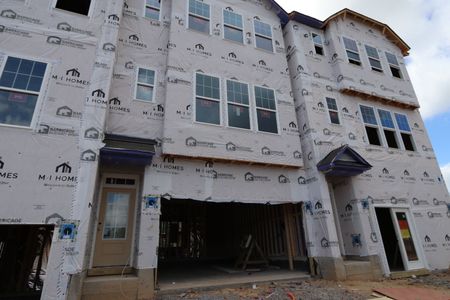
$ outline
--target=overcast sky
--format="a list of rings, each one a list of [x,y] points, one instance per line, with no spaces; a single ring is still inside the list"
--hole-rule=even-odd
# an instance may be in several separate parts
[[[308,1],[276,0],[288,13],[295,10],[321,20],[325,19],[336,12],[344,8],[349,8],[387,24],[411,47],[410,56],[406,58],[407,68],[412,81],[421,106],[421,113],[426,122],[427,128],[434,139],[432,141],[441,164],[441,169],[450,191],[450,0],[378,0],[374,1],[362,0],[314,0]]]

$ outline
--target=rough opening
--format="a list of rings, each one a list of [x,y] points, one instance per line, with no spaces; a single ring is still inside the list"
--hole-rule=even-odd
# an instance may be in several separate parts
[[[378,134],[378,130],[375,128],[374,127],[366,126],[366,131],[369,141],[370,144],[375,145],[381,146],[381,142]]]
[[[384,130],[385,137],[389,148],[399,148],[395,134],[395,132],[393,131],[388,130]]]
[[[0,225],[0,299],[40,299],[41,293],[46,275],[48,258],[50,249],[54,226],[52,225]]]
[[[166,285],[171,285],[173,281],[180,285],[188,280],[192,280],[196,282],[210,278],[238,278],[242,275],[245,280],[249,280],[249,272],[261,274],[276,274],[289,270],[292,262],[293,269],[300,271],[307,271],[307,259],[302,218],[301,204],[271,205],[231,203],[215,203],[200,201],[174,199],[162,201],[162,211],[160,225],[160,238],[158,252],[158,282],[161,289]],[[254,241],[254,246],[251,252],[250,247]]]
[[[405,149],[406,150],[411,151],[415,151],[415,150],[411,135],[406,133],[401,133],[401,135]]]
[[[400,69],[396,67],[392,66],[390,66],[391,72],[394,77],[402,79],[400,78],[402,78],[401,75]]]
[[[87,16],[89,12],[91,1],[92,0],[80,0],[76,1],[70,0],[57,0],[56,4],[56,8]]]
[[[381,208],[377,207],[375,209],[378,222],[386,255],[390,271],[404,271],[405,269],[403,263],[398,241],[397,242],[397,237],[395,232],[394,225],[390,212],[390,208]]]
[[[316,54],[321,55],[323,56],[324,54],[323,48],[321,46],[315,45],[315,50]]]

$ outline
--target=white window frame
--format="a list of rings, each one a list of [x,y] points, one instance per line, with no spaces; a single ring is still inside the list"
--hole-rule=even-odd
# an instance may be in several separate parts
[[[399,133],[401,142],[402,142],[402,150],[413,152],[417,152],[417,148],[416,143],[413,137],[411,124],[410,123],[407,114],[396,111],[393,111],[394,119],[394,123]],[[406,119],[410,128],[410,131],[401,130],[396,119],[395,114],[401,115],[405,116]],[[412,144],[414,150],[407,150],[405,147],[403,139],[401,136],[402,132],[403,134],[407,134],[410,136]]]
[[[212,25],[211,18],[211,4],[205,1],[204,1],[194,0],[208,5],[209,7],[209,18],[203,17],[205,16],[198,15],[194,13],[191,13],[189,9],[189,1],[191,0],[186,0],[187,6],[186,13],[187,11],[186,18],[186,29],[202,34],[211,35],[211,29]],[[208,32],[204,32],[193,29],[189,27],[189,17],[190,15],[204,20],[208,20],[209,27]]]
[[[281,135],[280,124],[280,122],[278,112],[277,99],[276,94],[276,90],[274,89],[259,85],[253,85],[253,89],[252,89],[254,101],[254,105],[255,109],[254,109],[256,124],[256,131],[259,133],[275,135]],[[257,115],[258,109],[267,111],[271,112],[275,112],[277,127],[277,133],[262,131],[259,129],[258,114]],[[271,90],[274,92],[274,96],[275,110],[265,108],[261,108],[257,106],[256,101],[256,95],[255,88],[258,87],[266,89]]]
[[[392,111],[382,108],[376,108],[376,117],[378,118],[379,122],[379,126],[383,132],[382,137],[386,148],[391,149],[395,149],[402,150],[401,146],[399,142],[398,129],[396,125],[396,121],[394,120]],[[386,127],[383,124],[381,120],[380,111],[388,112],[389,113],[394,126],[394,128]],[[384,130],[390,131],[394,133],[394,137],[396,141],[398,147],[396,148],[390,147],[387,140]]]
[[[404,78],[403,72],[401,69],[400,64],[397,57],[394,53],[388,51],[384,51],[385,53],[386,60],[388,64],[391,74],[392,77],[398,79],[403,80]],[[395,57],[397,61],[398,65],[393,64],[389,62],[388,58],[388,54],[389,54]],[[398,69],[400,76],[401,77],[397,77],[393,75],[392,70],[391,68],[395,68]]]
[[[5,87],[0,87],[0,90],[5,90],[13,92],[23,93],[28,94],[33,94],[38,96],[34,110],[33,115],[30,122],[30,126],[25,126],[9,124],[0,123],[0,126],[5,127],[17,128],[26,129],[31,129],[35,128],[38,119],[38,115],[41,109],[45,95],[48,91],[43,87],[48,85],[49,76],[52,72],[52,66],[51,61],[40,58],[24,55],[14,53],[10,53],[3,56],[3,61],[0,67],[0,77],[2,76],[8,57],[17,57],[15,58],[30,60],[46,64],[46,70],[44,74],[40,90],[39,92],[36,92],[18,89]]]
[[[373,71],[381,74],[384,73],[383,67],[381,61],[381,60],[378,49],[377,48],[367,44],[364,44],[364,48],[367,56],[369,66],[370,66]],[[369,54],[366,47],[370,47],[375,49],[377,52],[379,57],[377,58],[374,57],[369,55]],[[378,61],[380,64],[381,68],[378,68],[371,65],[370,59],[372,59]]]
[[[91,18],[93,13],[96,2],[96,0],[91,0],[89,10],[87,15],[85,15],[77,13],[62,9],[56,7],[58,0],[53,0],[51,8],[55,11],[63,12],[68,13],[77,16]]]
[[[160,0],[160,6],[159,8],[148,4],[146,0],[142,1],[144,2],[143,17],[146,19],[156,21],[161,21],[162,5],[162,1],[164,0]],[[153,19],[146,16],[146,11],[147,7],[156,10],[158,10],[159,14],[158,15],[158,19]]]
[[[253,131],[254,126],[253,126],[252,105],[250,86],[251,85],[246,82],[240,81],[238,80],[225,78],[225,102],[226,122],[226,126],[230,128],[243,130],[248,131]],[[239,106],[246,107],[249,109],[249,116],[250,128],[245,128],[237,127],[229,125],[228,104]],[[239,103],[231,102],[228,101],[228,92],[227,81],[232,81],[238,83],[247,85],[248,97],[249,97],[248,101],[249,101],[248,105]]]
[[[222,11],[223,31],[222,38],[225,40],[236,43],[242,45],[246,44],[245,43],[245,26],[244,18],[243,14],[240,14],[234,11],[230,11],[224,8]],[[241,16],[242,20],[242,28],[237,27],[234,25],[230,24],[226,24],[225,21],[224,12],[227,11],[228,11],[236,14]],[[228,27],[233,29],[240,30],[242,33],[242,43],[234,40],[228,39],[225,36],[225,27]]]
[[[352,65],[361,67],[363,66],[361,58],[360,50],[358,46],[358,42],[357,41],[353,39],[348,37],[342,36],[342,42],[345,53],[346,51],[347,60],[348,58],[348,63]],[[345,44],[344,39],[346,39],[354,41],[356,44],[356,45],[358,52],[353,51],[355,50],[347,49],[347,48]],[[347,51],[358,54],[359,60],[359,65],[354,63],[350,62],[351,60],[356,61],[358,61],[354,59],[349,57]]]
[[[361,120],[363,124],[364,127],[364,131],[366,139],[368,145],[372,146],[381,147],[385,147],[384,134],[382,135],[380,131],[380,121],[378,116],[377,115],[377,108],[371,105],[359,103],[358,105],[360,116],[361,114]],[[366,123],[364,120],[361,107],[363,106],[367,107],[372,108],[372,109],[374,113],[376,121],[377,121],[377,125],[372,124],[370,123]],[[378,137],[380,141],[380,145],[371,144],[367,133],[366,126],[377,129]]]
[[[273,53],[275,52],[274,41],[272,25],[269,23],[264,22],[260,20],[255,19],[254,18],[252,22],[253,24],[253,33],[254,45],[255,49],[258,49],[264,51],[268,53]],[[255,25],[255,21],[258,21],[267,25],[270,27],[271,35],[272,36],[267,36],[263,34],[256,33]],[[262,48],[257,47],[256,38],[256,36],[262,37],[263,38],[270,39],[272,44],[272,51]]]
[[[133,100],[138,101],[146,103],[155,103],[156,86],[157,80],[157,71],[154,69],[149,67],[143,66],[138,66],[136,67],[135,76],[135,82],[134,95]],[[152,87],[153,89],[152,98],[150,101],[137,98],[137,91],[138,85],[146,86],[148,87]],[[154,84],[152,85],[145,83],[140,82],[138,81],[139,75],[139,70],[142,69],[149,70],[154,72]]]
[[[325,56],[325,51],[323,35],[313,32],[311,32],[311,37],[313,44],[314,48],[314,52],[316,55]],[[314,41],[314,35],[320,37],[322,44],[319,44]],[[318,54],[316,50],[316,46],[320,47],[321,48],[323,53],[322,54]]]
[[[338,126],[342,126],[342,119],[339,112],[340,108],[338,104],[338,102],[336,98],[332,96],[325,96],[325,101],[326,107],[328,111],[328,119],[330,124]],[[338,114],[339,124],[336,124],[331,121],[330,111],[336,112]],[[334,100],[336,104],[337,110],[331,109],[328,106],[327,98],[334,99]]]
[[[193,122],[195,123],[207,125],[212,126],[221,127],[223,126],[222,107],[222,98],[223,100],[222,93],[222,81],[220,76],[214,75],[209,73],[195,72],[194,71],[193,86],[193,104],[192,106],[193,110],[192,115],[193,113]],[[200,99],[204,99],[210,101],[214,101],[219,103],[219,124],[207,123],[208,122],[197,121],[197,117],[196,110],[197,103],[196,84],[196,80],[197,74],[200,74],[206,76],[214,77],[218,79],[219,79],[219,99],[211,98],[203,96],[199,96]]]

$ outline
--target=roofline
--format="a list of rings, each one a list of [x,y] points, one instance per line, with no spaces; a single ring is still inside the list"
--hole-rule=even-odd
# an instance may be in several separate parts
[[[410,48],[408,44],[397,34],[395,32],[391,27],[386,24],[371,18],[355,11],[351,10],[346,7],[327,18],[326,20],[322,21],[307,15],[294,11],[288,14],[288,19],[298,22],[317,29],[325,29],[331,21],[341,16],[345,17],[350,16],[358,20],[362,20],[363,22],[367,22],[374,26],[378,27],[383,34],[399,48],[404,56],[408,56]]]
[[[343,15],[345,19],[345,17],[350,16],[356,19],[361,19],[365,22],[369,22],[373,25],[378,26],[382,33],[387,36],[390,41],[391,41],[400,48],[404,56],[408,56],[410,48],[408,44],[388,25],[357,12],[349,9],[345,8],[327,18],[323,23],[323,29],[329,24],[329,22]]]

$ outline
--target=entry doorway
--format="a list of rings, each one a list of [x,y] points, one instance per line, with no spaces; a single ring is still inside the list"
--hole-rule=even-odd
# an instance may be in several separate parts
[[[277,205],[230,203],[216,203],[183,199],[163,200],[161,204],[160,233],[158,253],[158,285],[161,290],[191,286],[201,286],[202,282],[211,283],[211,280],[220,283],[250,281],[257,281],[259,276],[295,276],[304,276],[308,268],[303,225],[302,204],[283,204]]]
[[[408,209],[402,208],[375,207],[376,218],[382,239],[385,253],[390,272],[401,271],[406,271],[424,268],[423,260],[419,251],[417,239],[411,223],[411,220]]]
[[[114,274],[114,269],[120,274],[124,268],[131,266],[132,262],[132,245],[134,238],[134,231],[136,208],[136,198],[138,182],[137,177],[131,176],[108,175],[103,177],[103,184],[101,189],[99,206],[98,221],[96,227],[96,234],[94,251],[92,263],[92,268],[111,268],[109,274]]]

